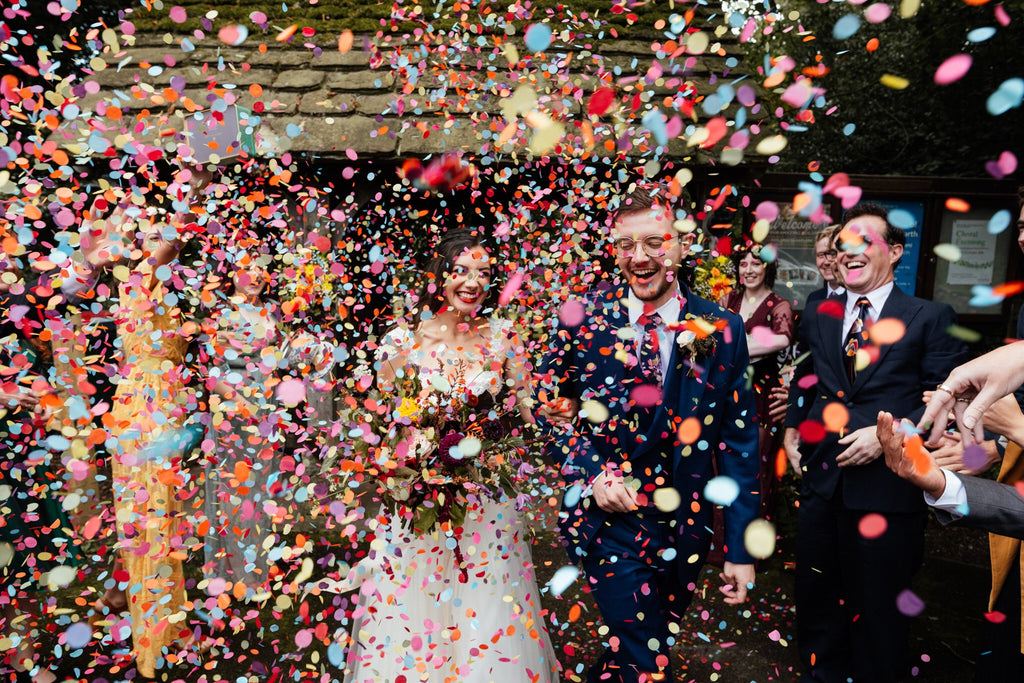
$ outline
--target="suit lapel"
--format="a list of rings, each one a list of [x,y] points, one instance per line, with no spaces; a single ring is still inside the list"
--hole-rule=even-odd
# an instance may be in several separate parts
[[[848,387],[849,383],[847,376],[843,353],[844,332],[843,327],[843,314],[837,317],[815,311],[818,323],[818,329],[821,340],[822,348],[826,350],[825,359],[832,370]],[[841,305],[843,312],[845,308],[847,295],[845,293],[836,299],[832,300]]]

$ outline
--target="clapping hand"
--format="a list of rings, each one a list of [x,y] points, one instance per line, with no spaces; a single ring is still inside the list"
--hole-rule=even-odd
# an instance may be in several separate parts
[[[869,426],[854,431],[840,439],[838,444],[849,446],[836,457],[836,464],[840,467],[845,467],[863,465],[869,463],[882,455],[882,447],[876,434],[876,429]]]

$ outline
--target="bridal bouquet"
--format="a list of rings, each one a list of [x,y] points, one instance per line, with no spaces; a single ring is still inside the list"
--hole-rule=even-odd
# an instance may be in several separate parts
[[[693,270],[693,289],[698,295],[707,300],[717,303],[731,292],[735,283],[735,272],[731,259],[727,256],[719,254],[710,254],[698,259]]]
[[[416,533],[429,533],[439,528],[456,536],[456,557],[462,562],[458,546],[460,530],[470,507],[488,498],[498,500],[517,497],[517,488],[534,470],[524,459],[526,451],[524,438],[505,427],[508,410],[474,394],[466,386],[460,373],[451,383],[439,376],[425,388],[415,367],[400,372],[393,391],[373,392],[361,401],[351,397],[342,418],[347,424],[347,456],[353,464],[338,469],[364,472],[375,479],[378,495],[396,519],[402,519]]]

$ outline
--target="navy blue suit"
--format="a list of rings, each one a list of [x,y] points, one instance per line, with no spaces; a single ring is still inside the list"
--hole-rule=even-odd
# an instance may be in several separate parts
[[[893,681],[903,677],[908,621],[897,609],[896,596],[908,586],[921,561],[926,510],[920,491],[888,470],[882,457],[862,465],[838,468],[835,458],[848,447],[838,443],[841,434],[829,431],[819,443],[801,443],[802,486],[798,536],[797,587],[798,638],[801,655],[813,679],[829,681]],[[859,372],[851,387],[844,364],[843,306],[848,295],[809,306],[801,319],[800,338],[811,356],[798,364],[793,383],[813,373],[813,385],[798,393],[787,411],[787,428],[800,426],[806,420],[822,423],[824,410],[831,404],[841,404],[850,415],[843,434],[875,425],[880,409],[917,422],[924,410],[922,393],[943,381],[952,369],[966,360],[966,346],[946,332],[956,322],[952,307],[912,297],[894,287],[878,318],[898,318],[907,327],[901,339],[880,348],[878,358]],[[887,530],[876,538],[863,536],[858,525],[867,513],[880,513],[886,518]]]
[[[572,559],[583,563],[606,624],[617,641],[617,653],[610,652],[590,673],[593,681],[600,672],[610,673],[612,681],[633,667],[643,672],[657,670],[656,655],[668,653],[666,621],[679,617],[688,604],[711,540],[712,508],[702,495],[706,483],[718,473],[738,483],[739,495],[724,511],[726,526],[726,560],[736,563],[753,563],[743,544],[744,531],[759,509],[757,415],[746,372],[749,361],[741,318],[693,294],[687,294],[681,315],[728,322],[724,329],[713,334],[715,350],[690,368],[689,355],[674,344],[660,403],[648,408],[634,406],[629,395],[643,381],[621,358],[633,349],[634,340],[620,338],[619,331],[630,327],[626,288],[621,286],[585,299],[586,319],[577,327],[559,327],[539,370],[561,397],[598,401],[608,409],[608,419],[596,424],[579,417],[571,428],[551,428],[550,454],[561,466],[568,487],[560,517],[561,535]],[[589,485],[609,465],[617,466],[640,482],[641,508],[633,514],[608,513],[600,509],[589,493]],[[655,489],[672,487],[682,500],[675,512],[663,512],[651,504]],[[698,439],[689,444],[681,443],[676,432],[684,420],[693,417],[702,425]],[[649,638],[657,638],[665,645],[654,653],[648,646]],[[656,589],[641,591],[645,584]]]

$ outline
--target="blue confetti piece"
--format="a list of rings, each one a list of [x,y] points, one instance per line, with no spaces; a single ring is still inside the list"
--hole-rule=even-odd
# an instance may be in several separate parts
[[[718,505],[727,506],[732,504],[738,496],[740,491],[737,482],[731,478],[726,476],[717,476],[709,481],[704,489],[704,497],[709,501]]]
[[[668,139],[667,130],[663,115],[659,109],[653,109],[645,113],[642,119],[642,123],[654,136],[660,146],[664,146],[668,144]]]
[[[542,52],[548,48],[552,39],[552,29],[546,24],[539,23],[531,25],[527,29],[524,38],[526,46],[531,52]]]
[[[995,294],[992,288],[984,285],[974,285],[972,288],[972,297],[968,304],[973,307],[986,307],[999,304],[1003,301],[1004,297],[1000,295]]]
[[[995,213],[988,221],[987,229],[989,234],[999,234],[1008,228],[1012,220],[1012,213],[1008,210],[1004,209]]]
[[[903,209],[893,209],[888,214],[888,219],[891,224],[902,229],[907,230],[911,229],[916,226],[916,221],[913,215],[909,212]]]
[[[986,41],[993,37],[996,33],[996,29],[993,27],[981,27],[970,31],[967,35],[967,41],[974,43],[978,43]]]
[[[860,17],[854,14],[848,14],[839,19],[834,26],[832,34],[836,40],[844,40],[855,34],[859,29],[861,25],[861,21]]]
[[[844,126],[843,130],[843,134],[846,136],[853,134],[856,129],[856,124],[850,123]]]
[[[1018,78],[1012,78],[1003,82],[996,91],[989,96],[986,105],[987,110],[994,116],[998,116],[1014,108],[1020,107],[1024,98],[1024,79]]]
[[[580,572],[576,566],[564,566],[557,570],[548,583],[547,586],[551,593],[556,597],[560,595],[575,582]]]
[[[335,667],[340,669],[344,662],[344,649],[336,642],[332,642],[327,649],[327,656],[330,663]]]
[[[563,497],[563,504],[567,507],[573,507],[578,504],[582,493],[582,487],[577,483],[571,486],[565,493]]]

